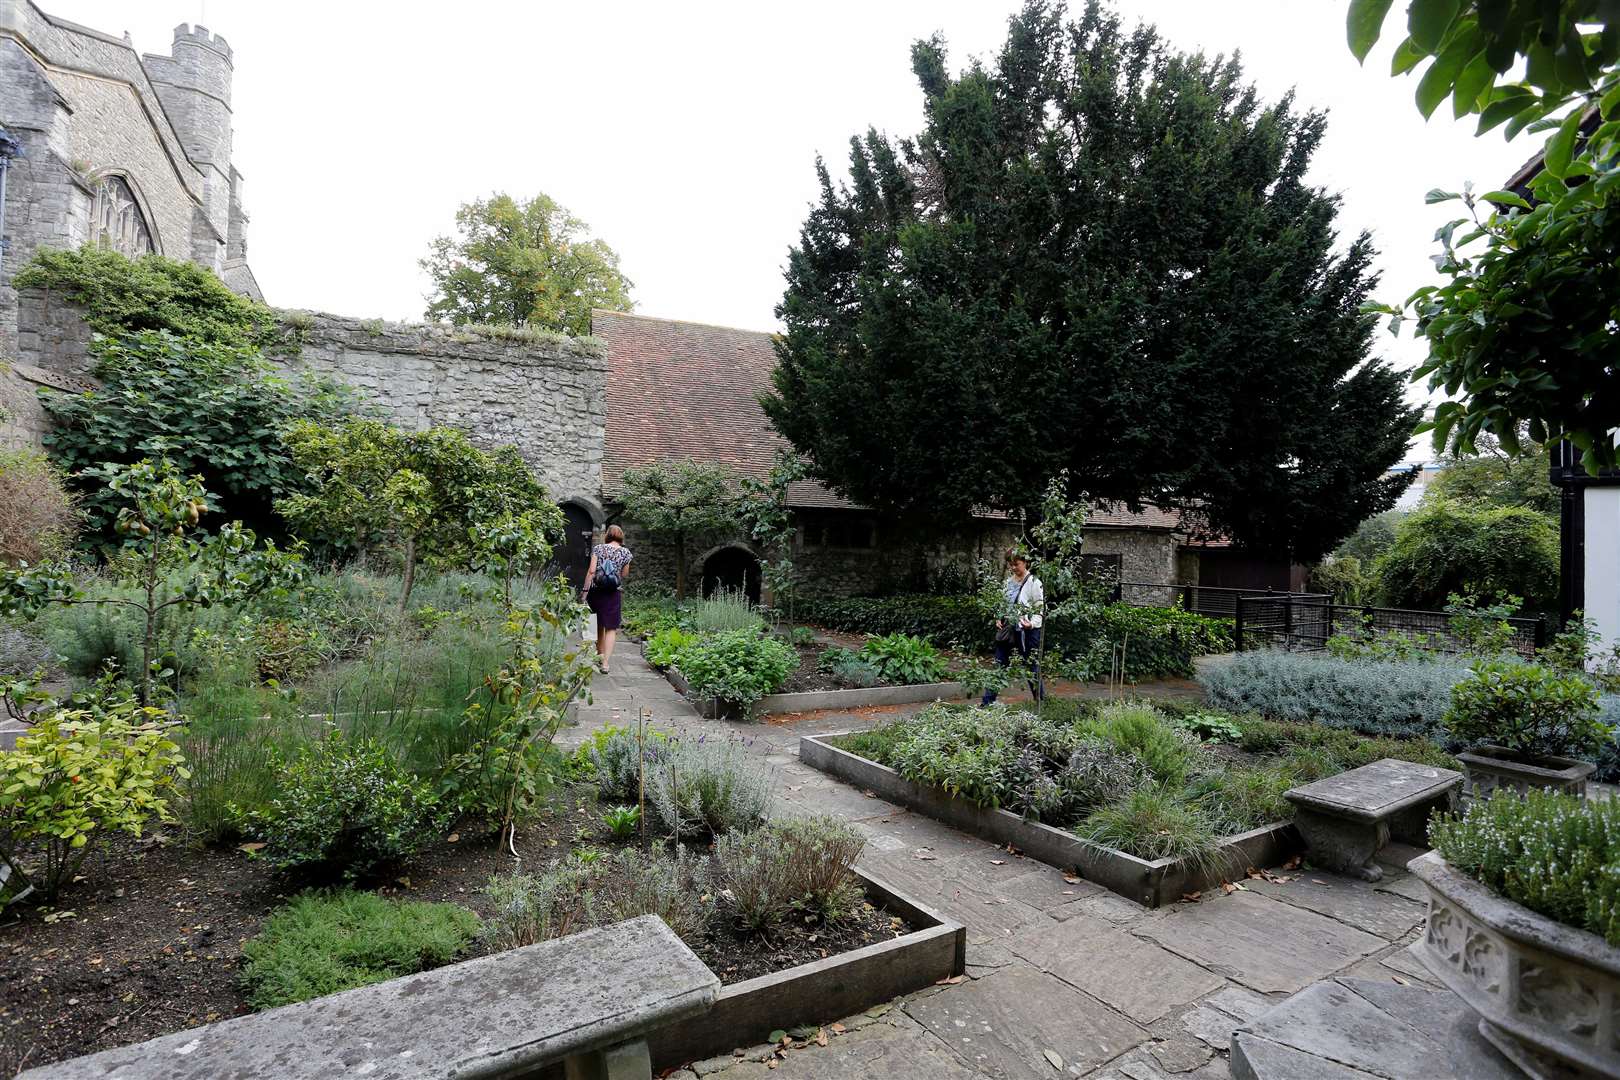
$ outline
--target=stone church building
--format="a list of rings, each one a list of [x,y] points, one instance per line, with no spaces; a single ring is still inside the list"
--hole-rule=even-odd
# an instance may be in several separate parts
[[[151,252],[204,265],[240,294],[262,298],[247,260],[241,176],[232,164],[232,49],[202,26],[178,26],[168,55],[139,54],[130,42],[47,15],[28,0],[0,0],[0,239],[0,446],[38,445],[49,424],[36,394],[41,387],[74,392],[89,387],[88,330],[72,305],[41,290],[15,291],[10,281],[38,248],[97,245],[135,257]],[[617,516],[621,478],[627,468],[683,458],[721,462],[740,474],[763,477],[781,443],[758,404],[776,361],[771,334],[598,310],[590,338],[387,323],[310,312],[286,313],[303,338],[302,354],[287,362],[349,382],[401,427],[455,426],[483,445],[515,444],[563,507],[570,526],[560,560],[568,573],[582,575],[592,537]],[[804,482],[789,493],[797,524],[794,557],[803,579],[822,591],[852,595],[918,589],[948,581],[980,559],[996,559],[1014,536],[1009,522],[992,516],[969,521],[951,538],[924,540],[904,522],[853,504],[818,483]],[[1092,509],[1086,536],[1088,559],[1125,582],[1288,587],[1290,568],[1257,564],[1216,544],[1194,544],[1172,512],[1100,506]],[[676,559],[685,559],[687,581],[706,590],[728,585],[760,596],[760,553],[740,534],[694,538],[683,553],[652,542],[627,521],[641,579],[673,580]]]

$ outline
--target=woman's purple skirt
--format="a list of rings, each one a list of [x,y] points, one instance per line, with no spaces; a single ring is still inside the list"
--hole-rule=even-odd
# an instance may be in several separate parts
[[[598,630],[619,630],[621,623],[622,591],[618,589],[600,589],[592,588],[587,595],[587,606],[597,616]]]

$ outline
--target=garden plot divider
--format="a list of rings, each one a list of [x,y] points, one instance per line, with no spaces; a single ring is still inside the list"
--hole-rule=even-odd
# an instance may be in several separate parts
[[[771,1031],[829,1023],[965,972],[966,927],[925,906],[857,867],[855,871],[872,903],[906,918],[916,929],[897,938],[721,988],[710,1011],[652,1033],[648,1039],[654,1068],[661,1069],[730,1053],[733,1049],[765,1043]]]
[[[1292,822],[1279,822],[1225,838],[1212,862],[1202,866],[1172,859],[1146,860],[1090,842],[1068,831],[1025,819],[1002,809],[983,807],[934,787],[907,780],[892,769],[834,746],[831,741],[852,732],[800,737],[799,760],[889,801],[1000,845],[1012,845],[1026,855],[1064,870],[1069,870],[1147,908],[1156,908],[1246,874],[1247,869],[1280,864],[1303,847]]]

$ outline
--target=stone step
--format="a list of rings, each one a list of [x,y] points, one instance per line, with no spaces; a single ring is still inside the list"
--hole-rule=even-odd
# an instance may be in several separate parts
[[[1411,1080],[1519,1080],[1521,1074],[1477,1031],[1478,1016],[1453,993],[1397,983],[1341,976],[1312,984],[1233,1033],[1229,1069],[1234,1080]]]

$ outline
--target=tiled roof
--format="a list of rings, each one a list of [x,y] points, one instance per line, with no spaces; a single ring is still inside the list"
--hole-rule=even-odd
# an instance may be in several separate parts
[[[769,424],[758,398],[769,389],[776,361],[772,334],[601,310],[592,312],[592,334],[605,342],[608,370],[606,437],[602,475],[604,495],[611,499],[618,494],[624,469],[679,459],[720,462],[742,475],[763,479],[777,450],[787,445]],[[1088,517],[1088,524],[1101,527],[1174,530],[1181,526],[1179,513],[1150,506],[1137,513],[1122,505],[1099,504]],[[788,502],[800,508],[858,509],[814,480],[791,485]]]
[[[764,479],[776,452],[787,445],[769,424],[758,398],[771,388],[771,373],[776,363],[772,334],[600,310],[592,312],[592,334],[605,342],[608,373],[606,436],[602,477],[605,496],[616,497],[624,469],[683,459],[722,463],[739,474]],[[789,503],[802,507],[846,508],[853,505],[814,482],[801,482],[790,488]]]

